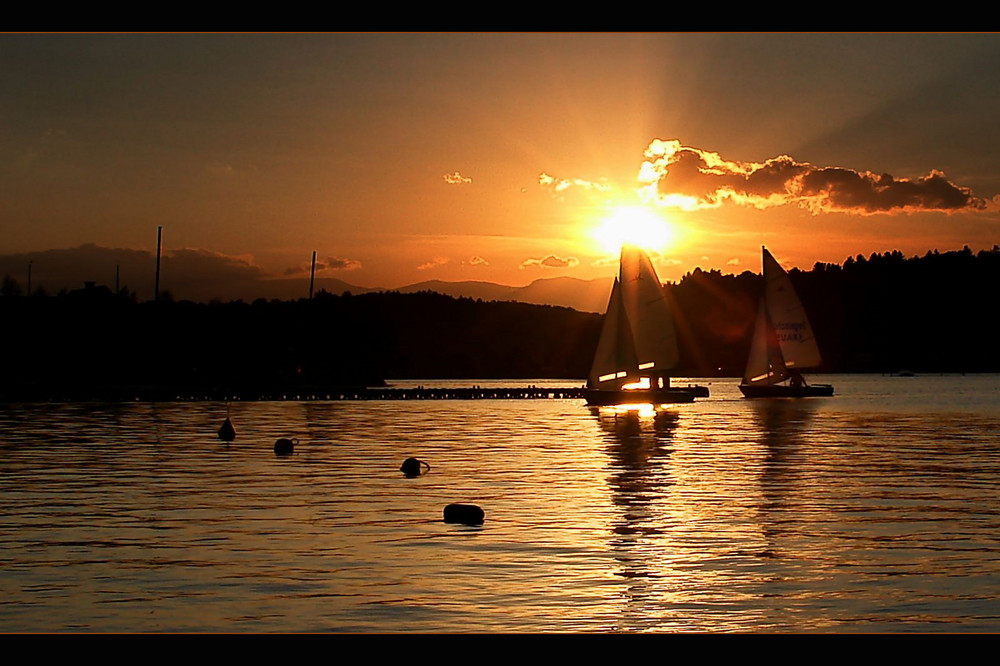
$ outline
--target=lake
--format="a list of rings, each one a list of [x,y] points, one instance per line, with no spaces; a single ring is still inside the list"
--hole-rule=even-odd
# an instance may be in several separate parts
[[[578,400],[543,400],[240,402],[227,406],[238,436],[228,445],[215,436],[228,411],[222,402],[0,404],[0,486],[5,507],[0,523],[0,632],[992,632],[1000,628],[1000,375],[897,376],[834,375],[810,379],[836,385],[834,398],[752,401],[741,398],[736,379],[706,380],[712,397],[656,410],[591,409]],[[482,526],[444,524],[441,510],[451,502],[474,502],[486,511]],[[469,382],[392,382],[395,386],[486,385],[576,386],[580,381]],[[398,467],[410,455],[428,462],[430,472],[406,479]],[[298,438],[294,456],[276,457],[272,446],[278,437]]]

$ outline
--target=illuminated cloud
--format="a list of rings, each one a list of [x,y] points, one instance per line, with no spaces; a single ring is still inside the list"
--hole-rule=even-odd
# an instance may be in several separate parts
[[[489,262],[482,257],[477,255],[472,257],[467,261],[462,263],[465,263],[475,266],[488,266]]]
[[[606,257],[598,259],[592,262],[591,266],[598,267],[607,267],[611,266],[618,267],[620,261],[619,257],[615,256],[616,257]]]
[[[638,179],[644,184],[643,194],[661,204],[688,210],[718,207],[728,202],[762,209],[782,205],[797,205],[813,213],[840,212],[866,215],[889,212],[982,210],[988,205],[985,200],[973,196],[971,190],[951,183],[942,172],[935,170],[917,179],[895,178],[888,174],[877,174],[838,167],[819,167],[782,155],[760,163],[728,161],[716,153],[682,145],[677,140],[665,141],[656,139],[647,148]]]
[[[521,263],[520,268],[538,267],[547,268],[561,268],[574,267],[579,264],[579,260],[573,257],[565,258],[558,257],[554,255],[549,255],[542,259],[530,258]]]
[[[425,270],[435,268],[447,264],[449,260],[443,257],[435,257],[431,260],[423,264],[416,266],[417,270]]]
[[[611,188],[608,183],[604,181],[595,182],[578,179],[562,179],[556,178],[543,172],[539,177],[539,184],[554,195],[559,195],[571,188],[581,188],[587,191],[609,192]]]
[[[316,264],[316,270],[318,273],[328,270],[354,270],[362,267],[362,265],[360,261],[335,257],[329,257],[325,259],[317,259]],[[297,266],[287,268],[283,271],[283,275],[288,276],[309,274],[311,267],[311,262],[306,262]]]
[[[739,258],[738,258],[733,257],[726,261],[726,265],[731,266],[736,266],[740,265],[741,262]]]
[[[467,184],[472,183],[472,178],[462,176],[457,170],[453,173],[444,175],[443,177],[446,183],[451,184]]]
[[[653,264],[667,267],[681,265],[683,261],[673,258],[669,258],[653,250],[645,250]],[[604,257],[596,260],[590,265],[596,267],[619,267],[620,257],[616,255],[613,257]]]

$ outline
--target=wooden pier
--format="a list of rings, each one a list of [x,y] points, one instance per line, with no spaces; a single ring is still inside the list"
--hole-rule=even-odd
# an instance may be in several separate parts
[[[475,387],[442,387],[430,388],[426,387],[404,388],[367,388],[350,391],[342,391],[325,398],[331,400],[460,400],[505,399],[583,399],[585,388],[560,387],[556,388],[531,386],[525,387]]]
[[[562,400],[585,400],[585,387],[549,387],[532,385],[521,387],[491,387],[474,385],[465,387],[430,387],[420,386],[404,388],[382,387],[323,387],[319,386],[237,390],[201,387],[82,387],[29,391],[22,391],[15,395],[0,395],[0,402],[178,402],[201,401],[362,401],[381,400],[386,401],[409,400],[535,400],[539,399]],[[708,388],[703,386],[677,386],[695,391],[696,397],[708,397]]]

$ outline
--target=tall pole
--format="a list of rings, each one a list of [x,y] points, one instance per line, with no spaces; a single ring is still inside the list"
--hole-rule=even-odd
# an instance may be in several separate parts
[[[316,251],[313,251],[312,256],[312,261],[310,281],[309,294],[309,300],[312,300],[313,296],[314,282],[316,262]]]
[[[161,249],[162,233],[162,226],[158,226],[157,237],[156,265],[155,272],[154,295],[154,301],[158,301],[160,272]]]

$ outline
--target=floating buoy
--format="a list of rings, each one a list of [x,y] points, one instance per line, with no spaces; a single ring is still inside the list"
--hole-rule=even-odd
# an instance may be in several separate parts
[[[426,471],[430,471],[430,465],[426,462],[412,457],[406,459],[401,465],[400,470],[408,477],[415,477],[419,476]]]
[[[469,525],[481,525],[484,521],[484,512],[479,506],[470,504],[453,503],[448,505],[444,508],[443,514],[444,522],[449,523],[457,523]]]
[[[234,440],[236,436],[235,429],[229,417],[227,417],[218,431],[218,437],[221,441],[230,442]]]
[[[274,453],[277,455],[290,455],[294,452],[294,447],[298,442],[297,438],[290,439],[286,438],[280,438],[275,442],[274,449]]]

